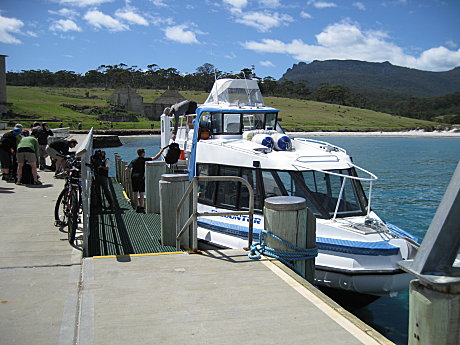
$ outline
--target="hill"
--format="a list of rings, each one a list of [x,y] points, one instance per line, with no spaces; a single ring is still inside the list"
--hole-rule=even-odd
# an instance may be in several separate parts
[[[396,131],[420,127],[428,129],[438,125],[434,122],[412,119],[363,109],[311,101],[277,97],[264,97],[265,104],[279,109],[283,127],[287,130],[293,131]],[[20,122],[26,127],[30,126],[34,120],[48,121],[52,128],[57,127],[62,120],[64,126],[76,127],[77,123],[81,122],[84,130],[92,127],[96,129],[107,128],[106,122],[100,125],[97,115],[78,112],[64,105],[72,104],[82,106],[103,107],[110,108],[107,99],[114,90],[105,90],[101,88],[65,88],[8,86],[8,100],[11,104],[10,109],[19,117],[9,118],[10,122]],[[147,119],[138,116],[138,122],[113,122],[113,129],[150,128],[152,122]],[[182,95],[188,99],[201,103],[205,101],[208,93],[197,91],[181,91]],[[143,96],[145,101],[151,101],[159,96],[164,90],[139,89],[138,92]],[[158,121],[154,128],[159,128]]]
[[[288,69],[281,79],[296,82],[306,82],[308,86],[316,87],[322,83],[339,84],[347,87],[353,91],[367,97],[374,98],[383,95],[400,99],[415,97],[433,97],[460,92],[460,67],[444,72],[431,72],[392,65],[390,62],[376,63],[353,60],[334,60],[316,61],[309,63],[301,62]]]

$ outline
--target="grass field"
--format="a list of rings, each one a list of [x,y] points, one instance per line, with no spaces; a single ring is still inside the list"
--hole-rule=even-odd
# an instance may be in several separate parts
[[[420,127],[429,128],[438,125],[434,122],[411,119],[362,109],[317,102],[275,97],[265,97],[265,104],[281,110],[280,115],[282,125],[286,130],[293,131],[394,131]],[[10,108],[14,113],[28,116],[28,119],[20,119],[21,123],[26,127],[35,121],[48,121],[52,128],[57,127],[62,120],[64,126],[76,127],[80,121],[84,129],[95,128],[101,128],[96,115],[88,115],[63,107],[62,103],[104,107],[108,106],[107,100],[114,90],[75,88],[54,88],[7,86],[8,102],[13,104]],[[113,122],[113,127],[117,129],[149,129],[152,123],[149,119],[138,116],[139,122]],[[142,89],[138,91],[146,103],[152,102],[162,94],[165,90],[152,90]],[[181,94],[187,99],[191,99],[199,103],[204,103],[208,93],[193,91],[182,91]],[[155,128],[159,128],[159,122],[154,122]],[[108,124],[103,124],[104,128],[108,128]],[[17,118],[12,120],[20,122]]]

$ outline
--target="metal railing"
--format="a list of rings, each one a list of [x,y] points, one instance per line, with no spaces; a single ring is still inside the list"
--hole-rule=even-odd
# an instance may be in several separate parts
[[[176,222],[176,248],[180,250],[180,239],[190,225],[192,225],[192,251],[196,251],[198,249],[197,228],[197,221],[198,217],[211,216],[221,216],[244,215],[249,215],[248,242],[248,249],[251,245],[253,240],[253,225],[254,203],[254,195],[252,186],[244,178],[233,176],[198,176],[193,178],[186,190],[176,210],[176,219],[180,219],[181,208],[192,192],[192,211],[190,216],[184,225],[180,229],[180,223]],[[201,213],[197,211],[198,200],[198,183],[201,181],[216,182],[218,181],[223,182],[239,182],[245,185],[249,192],[249,211],[206,212]]]
[[[83,252],[85,256],[89,256],[88,245],[88,239],[90,234],[89,217],[91,194],[91,184],[92,186],[91,170],[90,166],[93,146],[93,130],[92,127],[85,139],[79,147],[76,153],[77,157],[81,157],[81,171],[82,193],[83,224]]]

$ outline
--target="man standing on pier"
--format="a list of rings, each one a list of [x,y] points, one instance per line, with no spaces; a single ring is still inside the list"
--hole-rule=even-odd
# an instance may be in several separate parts
[[[145,189],[145,162],[155,160],[160,157],[163,151],[163,147],[160,151],[156,156],[145,158],[145,151],[142,147],[137,150],[138,157],[131,161],[126,170],[131,169],[131,181],[134,194],[133,197],[133,203],[137,213],[145,213],[145,195],[144,197]]]

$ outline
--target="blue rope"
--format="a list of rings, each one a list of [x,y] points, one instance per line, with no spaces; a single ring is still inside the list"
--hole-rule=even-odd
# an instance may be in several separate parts
[[[261,230],[260,235],[260,242],[251,245],[250,250],[248,256],[250,259],[259,260],[262,255],[270,256],[279,260],[292,269],[296,272],[299,273],[295,267],[291,262],[292,261],[306,260],[315,258],[318,254],[318,249],[317,247],[309,249],[297,247],[287,242],[278,236],[266,230]],[[264,238],[264,235],[268,235],[278,241],[282,243],[290,248],[295,251],[290,251],[272,248],[266,245]]]

